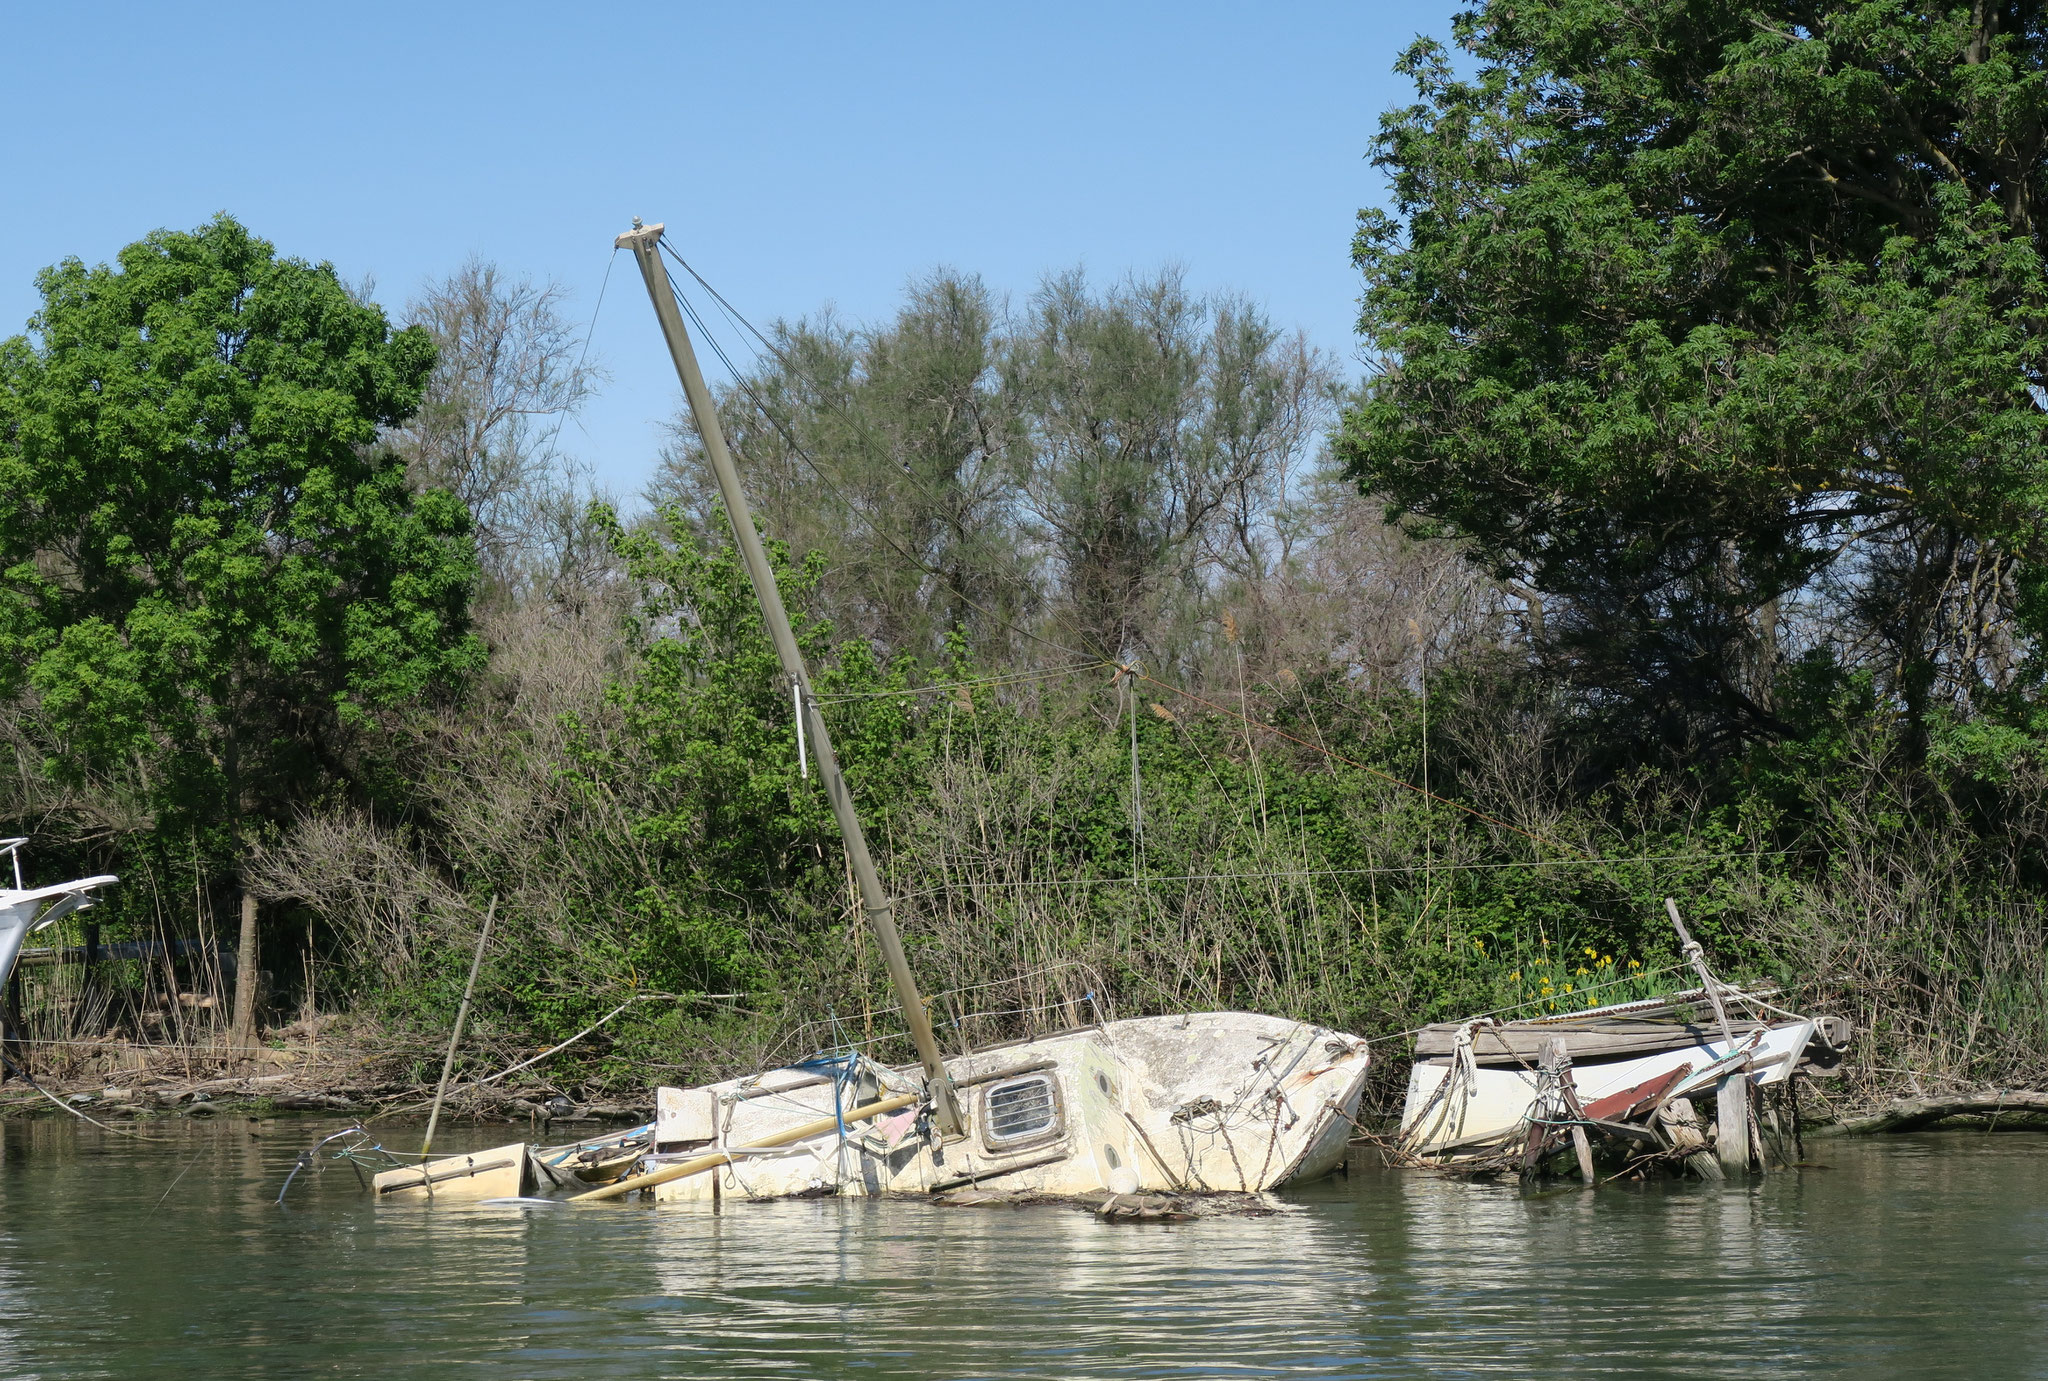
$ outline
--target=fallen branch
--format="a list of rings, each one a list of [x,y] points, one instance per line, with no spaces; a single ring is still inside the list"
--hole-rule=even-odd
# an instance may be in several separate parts
[[[2021,1090],[1995,1091],[1938,1098],[1898,1099],[1872,1115],[1846,1119],[1815,1130],[1811,1135],[1826,1136],[1853,1135],[1913,1131],[1956,1116],[1996,1116],[2002,1113],[2048,1114],[2048,1092]]]

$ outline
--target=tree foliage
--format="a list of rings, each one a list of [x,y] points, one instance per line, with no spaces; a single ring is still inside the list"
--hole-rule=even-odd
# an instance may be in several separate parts
[[[348,738],[379,709],[426,697],[477,664],[481,649],[465,630],[475,560],[462,507],[440,490],[414,494],[380,433],[411,414],[435,359],[424,331],[391,331],[382,311],[351,296],[331,267],[283,257],[225,215],[190,233],[160,231],[121,251],[116,267],[66,261],[38,277],[44,305],[0,352],[0,690],[28,699],[30,730],[60,776],[128,783],[169,833],[224,830],[230,847],[244,817],[281,814],[344,772]]]
[[[2029,3],[1945,9],[1875,0],[1753,6],[1683,0],[1493,0],[1457,20],[1462,60],[1428,40],[1404,57],[1419,100],[1384,120],[1375,156],[1392,177],[1396,214],[1363,213],[1354,253],[1367,281],[1360,326],[1384,367],[1345,422],[1339,448],[1356,479],[1428,529],[1463,534],[1492,569],[1528,591],[1546,651],[1598,711],[1632,733],[1691,749],[1799,732],[1803,708],[1851,671],[1867,671],[1921,753],[1930,716],[1997,709],[2040,674],[2032,658],[2048,617],[2043,448],[2044,280],[2041,206],[2048,107],[2048,26]]]
[[[635,618],[637,655],[611,686],[608,698],[619,720],[614,734],[580,733],[572,770],[579,790],[635,801],[628,828],[647,865],[632,899],[638,922],[632,942],[638,970],[667,984],[703,988],[764,981],[763,960],[769,947],[755,933],[756,922],[773,922],[795,934],[816,928],[815,897],[820,879],[828,897],[838,878],[838,835],[814,769],[798,758],[793,699],[734,546],[668,541],[651,525],[628,532],[606,511],[598,518],[641,595]],[[887,692],[904,689],[904,669],[883,667],[863,639],[834,646],[831,625],[814,613],[824,563],[815,553],[797,565],[780,541],[768,544],[770,559],[823,702],[847,701],[833,712],[835,746],[869,808],[901,805],[912,784],[905,762],[908,719],[904,703]],[[684,513],[669,512],[672,527],[687,523]]]
[[[1226,583],[1270,564],[1270,524],[1317,440],[1332,385],[1330,363],[1242,299],[1194,294],[1178,272],[1096,288],[1076,272],[1049,277],[1019,314],[1002,309],[978,280],[942,271],[916,284],[892,323],[852,331],[828,317],[773,328],[769,360],[723,395],[720,407],[753,498],[768,529],[827,557],[827,600],[843,624],[896,650],[937,656],[957,630],[985,657],[1024,655],[1030,638],[1091,655],[1171,656],[1180,624],[1206,616],[1211,597]],[[656,497],[682,497],[702,532],[713,502],[687,421]]]

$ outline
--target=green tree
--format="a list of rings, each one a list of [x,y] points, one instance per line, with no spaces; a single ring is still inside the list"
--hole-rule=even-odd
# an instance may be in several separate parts
[[[420,698],[478,663],[480,649],[465,627],[476,559],[463,507],[444,491],[410,492],[403,462],[380,439],[414,410],[435,355],[423,330],[392,332],[381,309],[353,297],[330,267],[282,257],[225,215],[190,233],[160,231],[121,251],[117,268],[68,260],[38,277],[43,303],[25,335],[0,346],[0,693],[27,698],[31,720],[59,775],[129,774],[161,832],[192,833],[239,868],[258,822],[279,817],[347,775],[350,743],[377,710]],[[244,889],[235,1025],[245,1040],[253,1023],[254,897]]]
[[[2048,624],[2042,390],[2048,379],[2041,206],[2048,120],[2048,24],[2033,3],[1938,7],[1884,0],[1752,5],[1713,0],[1490,0],[1456,21],[1463,71],[1439,43],[1421,41],[1403,58],[1420,100],[1385,117],[1375,155],[1392,177],[1396,214],[1363,213],[1354,253],[1366,279],[1361,328],[1384,367],[1344,424],[1338,448],[1356,480],[1426,527],[1465,535],[1480,558],[1527,593],[1540,642],[1603,711],[1679,748],[1708,749],[1799,730],[1783,671],[1791,658],[1827,680],[1860,671],[1874,677],[1917,759],[1933,715],[1981,712],[2030,682],[2029,649]]]
[[[766,531],[827,558],[825,600],[838,626],[900,651],[935,658],[959,630],[982,661],[1021,660],[1033,651],[1019,627],[1049,614],[1052,644],[1171,656],[1169,629],[1224,581],[1263,577],[1277,563],[1268,538],[1302,456],[1325,423],[1331,368],[1300,336],[1279,332],[1252,303],[1228,295],[1196,296],[1175,271],[1095,290],[1078,271],[1047,279],[1022,317],[1001,313],[979,280],[942,271],[912,285],[906,304],[887,325],[852,331],[827,317],[770,328],[771,359],[721,398],[721,413]],[[682,498],[699,534],[711,533],[714,500],[687,420],[654,498]]]
[[[1015,467],[1022,443],[1022,421],[999,376],[1003,323],[986,287],[976,278],[940,270],[910,285],[907,302],[892,321],[869,329],[850,329],[827,315],[769,327],[770,353],[759,370],[721,395],[720,413],[765,529],[798,550],[825,554],[826,605],[843,631],[869,636],[896,650],[936,656],[952,629],[966,628],[979,646],[996,646],[1006,623],[1029,610],[1037,584],[1016,522]],[[677,441],[654,488],[657,501],[680,500],[700,536],[717,532],[717,501],[691,420],[685,415],[674,426]]]
[[[1284,494],[1289,464],[1317,425],[1328,382],[1327,364],[1298,337],[1288,338],[1246,300],[1192,295],[1177,270],[1092,293],[1079,271],[1050,278],[1033,298],[1031,319],[1012,347],[1012,384],[1031,419],[1033,442],[1022,488],[1058,568],[1069,626],[1079,629],[1090,652],[1161,652],[1159,609],[1176,590],[1197,587],[1220,571],[1244,572],[1259,514]]]
[[[635,803],[631,828],[644,867],[631,905],[639,920],[629,943],[636,971],[673,987],[772,986],[764,958],[819,928],[843,901],[844,867],[837,831],[814,767],[799,761],[791,688],[777,658],[744,568],[732,545],[688,535],[689,516],[673,505],[659,517],[685,539],[671,542],[652,524],[627,532],[601,504],[594,513],[640,591],[638,655],[608,691],[620,719],[614,735],[582,725],[570,768],[580,790]],[[768,551],[852,789],[874,819],[913,798],[921,766],[907,681],[911,659],[884,668],[867,641],[855,638],[833,647],[831,625],[814,613],[826,564],[817,552],[792,563],[785,543],[771,542]],[[731,533],[721,507],[709,519]]]

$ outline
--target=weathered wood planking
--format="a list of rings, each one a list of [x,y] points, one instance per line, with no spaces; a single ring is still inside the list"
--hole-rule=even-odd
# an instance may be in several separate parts
[[[408,1167],[377,1173],[372,1182],[379,1201],[402,1198],[408,1201],[442,1200],[471,1201],[487,1198],[525,1196],[533,1188],[533,1176],[526,1143],[515,1144],[431,1161],[419,1167]]]

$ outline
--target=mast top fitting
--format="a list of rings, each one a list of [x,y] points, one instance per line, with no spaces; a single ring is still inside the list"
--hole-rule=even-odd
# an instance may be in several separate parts
[[[660,239],[664,228],[664,223],[655,223],[651,225],[643,225],[638,217],[633,217],[633,229],[619,235],[615,240],[615,248],[630,248],[641,242],[652,244]]]

